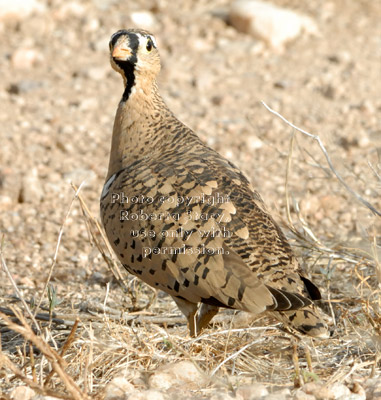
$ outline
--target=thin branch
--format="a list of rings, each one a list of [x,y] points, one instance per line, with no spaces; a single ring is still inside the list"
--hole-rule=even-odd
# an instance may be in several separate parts
[[[230,356],[226,358],[211,372],[210,377],[213,377],[218,370],[227,362],[232,359],[236,358],[237,356],[243,352],[248,348],[258,343],[263,341],[265,339],[258,339],[251,342],[249,343],[236,352],[230,355]]]
[[[42,338],[35,334],[19,310],[15,308],[13,310],[15,314],[20,321],[22,325],[19,325],[11,321],[9,317],[4,314],[0,313],[1,318],[10,329],[22,335],[25,339],[29,341],[40,350],[50,363],[51,367],[57,374],[73,399],[78,400],[89,400],[89,396],[81,390],[70,375],[66,372],[67,364],[63,358]],[[29,385],[33,386],[28,382]]]
[[[339,181],[349,193],[353,195],[356,199],[369,209],[376,215],[381,217],[381,212],[377,210],[374,206],[364,199],[347,184],[341,176],[336,170],[333,165],[329,155],[321,140],[319,136],[310,133],[296,126],[290,122],[284,117],[280,114],[269,107],[266,103],[262,101],[262,103],[266,109],[278,117],[290,126],[295,129],[307,136],[311,138],[317,142],[324,155],[329,166],[331,170]]]
[[[64,228],[64,226],[71,212],[72,207],[75,199],[78,198],[79,193],[81,189],[85,182],[84,180],[76,191],[74,196],[72,199],[67,212],[65,216],[64,220],[60,228],[56,247],[51,266],[42,292],[38,303],[35,309],[35,316],[41,304],[48,285],[50,281],[53,271],[54,268],[56,264],[58,253],[62,237]]]
[[[3,269],[6,273],[17,295],[21,301],[26,311],[29,315],[33,322],[39,334],[41,333],[40,327],[39,326],[32,312],[29,307],[18,288],[16,283],[13,278],[8,268],[5,260],[3,256],[3,239],[0,246],[0,256],[1,264]]]

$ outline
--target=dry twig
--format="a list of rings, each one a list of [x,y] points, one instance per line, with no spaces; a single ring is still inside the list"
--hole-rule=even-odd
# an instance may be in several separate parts
[[[369,209],[376,215],[381,216],[381,212],[377,210],[374,206],[364,199],[347,184],[341,176],[336,170],[333,165],[330,157],[328,153],[319,136],[310,133],[296,126],[287,120],[287,119],[277,112],[269,107],[266,103],[262,101],[262,103],[266,109],[281,119],[290,126],[298,131],[311,138],[317,142],[325,157],[329,167],[339,181],[350,194],[352,195],[360,202]]]

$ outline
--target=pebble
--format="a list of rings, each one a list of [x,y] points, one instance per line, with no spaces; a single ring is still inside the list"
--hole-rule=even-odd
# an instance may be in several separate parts
[[[216,393],[211,396],[210,399],[211,400],[243,400],[242,396],[238,395],[240,394],[235,394],[237,395],[233,397],[233,396],[227,393],[225,393],[219,392],[221,393]]]
[[[37,0],[0,0],[0,21],[13,20],[21,20],[26,18],[33,13],[40,13],[45,10],[45,6]]]
[[[40,202],[44,195],[43,189],[38,175],[37,169],[33,168],[25,173],[25,174],[22,178],[21,188],[19,200],[22,203],[32,203],[36,204]]]
[[[284,49],[285,44],[295,39],[303,33],[318,35],[318,28],[314,21],[309,17],[284,8],[277,7],[269,3],[255,0],[236,0],[232,5],[230,10],[229,19],[230,23],[240,32],[248,33],[266,42],[272,48],[280,52]]]
[[[13,169],[7,168],[3,168],[5,169],[0,169],[0,210],[9,208],[8,207],[17,203],[19,199],[21,186],[21,179],[20,174],[16,173]]]
[[[166,365],[160,368],[151,376],[149,380],[149,384],[151,388],[160,389],[168,389],[174,386],[182,386],[185,384],[193,383],[198,385],[202,383],[205,379],[201,373],[192,362],[188,361],[182,361],[180,362]]]
[[[381,376],[380,376],[376,378],[369,379],[366,381],[365,386],[367,397],[367,399],[377,400],[381,400]]]
[[[10,399],[15,400],[31,400],[34,395],[35,397],[35,392],[30,388],[26,386],[18,386],[11,391],[10,395]]]
[[[336,383],[328,387],[324,383],[320,382],[311,382],[304,385],[302,389],[306,394],[312,395],[318,400],[343,400],[347,398],[351,395],[351,391],[344,384]],[[357,398],[360,400],[360,397]]]
[[[305,393],[303,390],[299,389],[295,394],[294,396],[294,400],[316,400],[315,396],[314,395]]]
[[[95,67],[90,67],[86,70],[85,74],[86,72],[87,77],[94,81],[100,81],[104,80],[109,72],[109,67],[107,66],[99,66]]]
[[[45,81],[33,80],[22,80],[15,83],[11,83],[6,89],[9,94],[16,95],[29,92],[38,89],[42,88],[47,85]]]
[[[260,398],[269,394],[269,393],[267,389],[264,385],[258,384],[254,384],[252,385],[248,385],[242,386],[237,389],[236,394],[241,396],[244,400],[254,400],[258,398]]]
[[[283,389],[281,390],[276,392],[268,395],[264,397],[264,399],[269,400],[283,400],[290,399],[291,397],[291,393],[289,389]]]
[[[30,69],[43,60],[43,56],[41,52],[34,48],[23,48],[21,47],[14,51],[11,57],[11,62],[13,67],[17,69]]]
[[[64,2],[62,6],[56,11],[55,10],[54,16],[56,20],[65,20],[72,17],[80,18],[86,15],[86,11],[87,11],[84,5],[80,4],[80,2],[76,2],[72,1],[70,2]]]
[[[131,12],[130,17],[133,23],[134,24],[140,28],[142,28],[148,30],[154,30],[157,24],[157,22],[155,17],[152,12],[146,11],[137,11],[132,13]]]
[[[107,385],[105,389],[105,395],[104,400],[118,400],[127,399],[126,395],[128,395],[135,392],[135,387],[127,380],[123,377],[116,377],[110,381]]]
[[[132,394],[128,397],[128,400],[169,400],[169,398],[159,391],[150,389],[150,390],[143,391],[135,394],[136,393]]]

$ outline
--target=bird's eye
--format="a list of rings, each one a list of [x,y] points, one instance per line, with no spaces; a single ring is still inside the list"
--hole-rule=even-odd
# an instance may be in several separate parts
[[[148,39],[147,42],[146,46],[146,50],[149,52],[152,50],[153,44],[151,39]]]

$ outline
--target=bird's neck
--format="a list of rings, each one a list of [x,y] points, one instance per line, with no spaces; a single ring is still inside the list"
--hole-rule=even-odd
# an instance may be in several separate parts
[[[125,167],[132,162],[150,155],[153,151],[157,150],[157,144],[163,141],[163,136],[166,130],[162,129],[162,121],[171,118],[175,118],[162,99],[158,91],[156,82],[152,82],[151,85],[140,85],[136,84],[131,88],[127,99],[123,96],[116,113],[114,124],[109,166],[107,177],[108,178]]]

